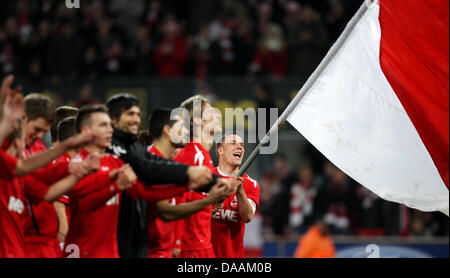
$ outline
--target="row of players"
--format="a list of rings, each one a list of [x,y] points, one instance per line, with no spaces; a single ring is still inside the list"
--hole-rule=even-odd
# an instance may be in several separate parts
[[[197,117],[193,105],[200,102],[201,114],[212,107],[206,98],[194,95],[180,105],[189,112],[191,131],[189,141],[175,144],[171,138],[175,130],[182,139],[185,131],[183,117],[171,121],[171,110],[159,108],[153,112],[148,123],[150,137],[138,135],[141,118],[138,99],[129,94],[118,94],[107,100],[106,105],[87,105],[79,109],[62,107],[53,111],[51,100],[37,94],[32,94],[23,99],[19,90],[12,89],[13,77],[7,77],[2,83],[0,109],[0,216],[0,257],[21,257],[44,258],[75,256],[80,257],[100,257],[207,258],[216,257],[229,258],[244,257],[243,237],[246,223],[252,220],[259,205],[259,185],[247,175],[236,177],[245,152],[242,138],[235,134],[227,134],[217,145],[219,164],[215,169],[209,152],[215,143],[204,137],[207,126],[214,126],[208,134],[212,138],[222,131],[217,117]],[[47,150],[41,140],[52,124],[53,149]]]

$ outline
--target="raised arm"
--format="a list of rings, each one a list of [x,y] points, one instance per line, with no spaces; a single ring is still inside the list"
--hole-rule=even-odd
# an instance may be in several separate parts
[[[92,133],[85,133],[69,139],[63,142],[63,143],[52,149],[41,153],[37,155],[24,160],[19,160],[16,166],[15,171],[18,176],[22,176],[30,173],[36,170],[45,166],[61,155],[68,150],[80,147],[84,145],[89,144],[95,140],[96,135]]]
[[[211,189],[207,197],[193,202],[184,203],[179,205],[174,206],[170,206],[168,201],[161,201],[156,204],[156,208],[159,214],[164,221],[172,221],[181,219],[185,218],[202,210],[207,207],[216,203],[220,200],[225,199],[234,193],[234,190],[230,188],[224,179],[220,179],[218,183]]]

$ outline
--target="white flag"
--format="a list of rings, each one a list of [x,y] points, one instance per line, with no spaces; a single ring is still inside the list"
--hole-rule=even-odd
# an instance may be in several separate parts
[[[367,9],[352,27],[348,26],[346,38],[338,40],[338,51],[328,55],[314,75],[313,82],[287,119],[291,124],[327,158],[352,178],[384,199],[404,204],[409,207],[425,211],[440,211],[449,215],[449,193],[448,189],[449,153],[449,47],[449,0],[424,1],[380,0],[368,5]]]

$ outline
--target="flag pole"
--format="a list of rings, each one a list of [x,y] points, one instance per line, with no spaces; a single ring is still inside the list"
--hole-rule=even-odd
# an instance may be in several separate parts
[[[272,126],[268,133],[264,137],[242,166],[236,176],[242,176],[252,164],[260,153],[263,147],[269,144],[271,138],[281,127],[285,123],[287,119],[296,108],[305,95],[322,74],[326,68],[341,49],[352,32],[360,20],[365,14],[372,3],[378,0],[366,0],[361,6],[353,18],[349,22],[341,35],[332,47],[314,72],[303,86],[299,92],[282,114]]]

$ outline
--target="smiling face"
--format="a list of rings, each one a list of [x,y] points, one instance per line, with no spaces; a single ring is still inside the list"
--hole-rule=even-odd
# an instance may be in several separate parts
[[[28,121],[27,121],[25,125],[25,142],[27,147],[29,147],[33,146],[36,141],[40,140],[44,137],[45,133],[49,131],[52,124],[43,118],[41,117],[34,120]]]
[[[110,117],[107,113],[99,112],[95,112],[90,115],[90,118],[82,128],[82,132],[94,131],[98,132],[100,136],[94,144],[98,147],[104,149],[108,148],[111,144],[112,140],[113,130]]]
[[[220,162],[234,167],[238,167],[241,165],[245,152],[245,146],[244,142],[240,136],[235,134],[231,134],[233,135],[228,135],[224,137],[222,144],[219,146],[217,150]]]
[[[121,115],[119,121],[115,120],[113,124],[115,128],[121,131],[137,135],[138,133],[141,122],[141,111],[139,107],[137,106],[133,106],[129,109],[124,111]]]

